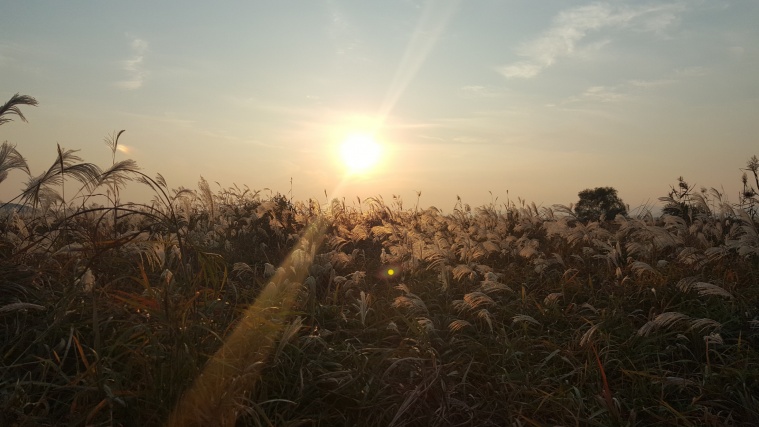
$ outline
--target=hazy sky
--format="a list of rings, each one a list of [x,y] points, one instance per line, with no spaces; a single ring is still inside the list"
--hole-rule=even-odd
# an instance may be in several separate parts
[[[606,2],[473,0],[459,1],[368,0],[207,2],[101,1],[0,1],[0,103],[18,92],[36,97],[40,106],[23,110],[30,123],[16,121],[0,126],[0,141],[9,140],[28,158],[34,176],[44,171],[55,158],[56,142],[105,168],[111,156],[102,139],[113,131],[127,129],[121,140],[129,150],[118,158],[133,158],[148,174],[162,173],[171,187],[195,187],[201,175],[211,182],[289,193],[291,177],[295,199],[325,199],[324,193],[366,197],[401,195],[405,206],[413,206],[421,190],[421,205],[451,210],[458,195],[473,206],[491,202],[491,194],[501,202],[520,196],[539,205],[576,202],[578,190],[612,185],[632,208],[665,195],[680,174],[699,187],[724,187],[735,202],[743,166],[759,147],[759,2],[755,0],[610,1]],[[365,177],[353,177],[335,194],[345,175],[334,148],[347,132],[375,130],[385,149],[381,165]],[[0,199],[7,200],[19,192],[26,177],[15,171],[0,187]],[[130,185],[131,197],[139,197],[137,184]]]

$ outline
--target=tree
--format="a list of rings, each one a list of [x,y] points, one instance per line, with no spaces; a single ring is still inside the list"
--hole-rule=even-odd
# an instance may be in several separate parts
[[[586,189],[578,193],[579,200],[574,210],[578,218],[582,221],[613,220],[618,214],[627,215],[627,209],[624,203],[617,195],[617,190],[612,187],[598,187],[594,189]]]

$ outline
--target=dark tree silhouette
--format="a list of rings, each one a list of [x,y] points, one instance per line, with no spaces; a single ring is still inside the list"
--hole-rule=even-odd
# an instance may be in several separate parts
[[[612,187],[598,187],[594,189],[586,189],[578,193],[579,200],[574,210],[578,218],[583,221],[612,220],[619,214],[626,215],[627,209],[624,203],[617,195],[617,190]]]

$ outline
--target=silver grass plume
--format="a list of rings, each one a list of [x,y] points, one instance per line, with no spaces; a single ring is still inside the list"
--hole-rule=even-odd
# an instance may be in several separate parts
[[[20,109],[19,106],[24,105],[37,106],[38,104],[35,98],[25,95],[19,95],[17,92],[12,98],[0,107],[0,125],[12,121],[12,119],[8,116],[14,115],[18,116],[23,122],[27,121]]]
[[[4,181],[7,177],[10,170],[16,169],[20,169],[26,172],[27,176],[30,173],[27,162],[23,156],[16,150],[15,145],[10,144],[6,141],[0,145],[0,182]]]
[[[22,199],[24,203],[29,203],[34,207],[38,206],[41,196],[45,194],[45,190],[50,190],[52,186],[57,186],[62,185],[65,177],[71,177],[83,184],[83,188],[94,189],[100,181],[101,171],[99,167],[91,163],[80,163],[83,159],[74,154],[79,150],[67,150],[57,146],[57,152],[58,156],[53,164],[42,174],[29,179],[25,189],[22,194]]]

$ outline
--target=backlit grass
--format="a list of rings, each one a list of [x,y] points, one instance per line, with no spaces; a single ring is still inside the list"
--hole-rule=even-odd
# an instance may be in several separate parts
[[[59,147],[53,167],[32,179],[13,205],[6,206],[0,223],[0,426],[63,425],[442,426],[565,425],[755,425],[759,420],[759,242],[752,205],[733,206],[714,196],[701,203],[682,197],[674,201],[693,208],[656,218],[647,212],[600,223],[578,221],[568,207],[540,208],[524,203],[472,207],[460,202],[450,215],[434,209],[404,209],[398,198],[389,204],[376,197],[351,206],[342,201],[298,201],[237,187],[213,191],[204,179],[195,190],[172,190],[162,176],[151,177],[131,162],[115,162],[104,170]],[[155,194],[154,204],[123,203],[117,195],[124,185],[147,185]],[[11,145],[3,145],[4,170],[28,171],[21,155]],[[115,152],[121,132],[108,141]]]

